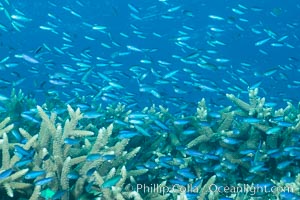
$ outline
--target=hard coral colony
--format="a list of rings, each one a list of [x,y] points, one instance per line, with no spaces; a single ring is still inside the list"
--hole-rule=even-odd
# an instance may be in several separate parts
[[[19,124],[16,120],[16,104],[22,102],[32,106],[34,101],[21,93],[13,94],[11,98],[6,100],[6,105],[11,107],[9,117],[4,118],[0,124],[1,150],[1,160],[0,181],[1,189],[7,197],[23,199],[104,199],[247,199],[263,197],[270,199],[298,199],[300,182],[299,162],[300,156],[299,140],[300,136],[300,108],[288,103],[287,107],[276,110],[266,104],[265,99],[258,96],[258,89],[249,90],[249,104],[231,94],[225,95],[236,105],[224,108],[218,112],[213,112],[207,107],[204,98],[199,102],[195,114],[191,116],[171,115],[165,107],[147,107],[140,111],[133,111],[120,104],[103,109],[100,105],[95,113],[82,113],[78,107],[75,111],[70,104],[65,110],[50,112],[51,104],[31,109],[35,114],[32,118],[28,117]],[[262,194],[265,191],[238,191],[233,188],[244,188],[246,187],[271,189],[275,187],[288,190],[279,190]],[[226,190],[227,185],[230,190]]]

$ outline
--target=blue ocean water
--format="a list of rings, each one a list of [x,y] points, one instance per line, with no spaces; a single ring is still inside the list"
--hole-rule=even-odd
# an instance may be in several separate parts
[[[0,20],[1,24],[0,69],[0,80],[1,94],[8,96],[12,88],[21,89],[25,93],[37,98],[40,104],[56,95],[63,101],[69,101],[77,96],[86,96],[88,101],[98,101],[107,104],[120,101],[128,105],[133,104],[140,108],[154,104],[166,106],[178,111],[194,107],[201,98],[206,98],[211,105],[222,106],[229,103],[224,94],[231,93],[247,98],[248,89],[256,87],[260,88],[260,96],[265,96],[268,101],[285,105],[284,101],[298,102],[299,98],[299,27],[299,2],[295,0],[287,1],[204,1],[192,0],[187,2],[162,0],[148,1],[54,1],[28,3],[19,0],[13,1],[1,1]],[[34,59],[34,61],[23,59],[22,54]]]

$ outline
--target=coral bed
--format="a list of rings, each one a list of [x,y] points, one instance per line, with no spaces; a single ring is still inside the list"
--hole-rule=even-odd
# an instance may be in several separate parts
[[[234,107],[226,107],[217,112],[213,112],[208,108],[204,99],[199,102],[195,114],[190,116],[173,115],[165,108],[161,106],[147,107],[140,111],[134,111],[121,104],[111,105],[105,108],[99,106],[92,110],[80,110],[79,101],[75,105],[58,106],[57,102],[48,102],[41,106],[35,106],[35,101],[25,96],[20,91],[17,95],[14,90],[10,98],[3,102],[5,109],[1,112],[2,121],[0,125],[0,143],[2,164],[0,170],[0,190],[7,196],[2,199],[137,199],[219,199],[223,198],[236,199],[299,199],[300,175],[299,161],[300,157],[300,108],[288,103],[286,108],[276,109],[258,96],[258,89],[249,90],[249,104],[231,94],[225,96],[234,103]],[[243,185],[253,189],[266,187],[266,191],[236,190]],[[270,190],[276,186],[277,190]]]

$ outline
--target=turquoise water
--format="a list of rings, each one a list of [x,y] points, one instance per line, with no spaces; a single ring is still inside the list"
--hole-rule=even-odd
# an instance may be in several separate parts
[[[279,1],[253,1],[249,2],[229,1],[191,1],[183,3],[179,1],[165,1],[121,2],[107,1],[67,2],[53,1],[28,4],[22,1],[7,2],[3,0],[1,10],[1,94],[8,96],[12,88],[21,89],[26,93],[36,98],[41,105],[46,99],[58,97],[64,101],[72,101],[75,95],[85,96],[88,102],[97,101],[107,104],[118,101],[141,108],[155,103],[169,106],[176,112],[192,107],[203,97],[209,99],[209,103],[215,106],[228,104],[224,97],[225,92],[244,95],[250,87],[259,87],[268,100],[280,104],[285,101],[298,102],[299,74],[299,59],[297,53],[299,49],[299,20],[297,16],[299,6],[296,1],[283,2]],[[178,101],[184,109],[179,108]]]

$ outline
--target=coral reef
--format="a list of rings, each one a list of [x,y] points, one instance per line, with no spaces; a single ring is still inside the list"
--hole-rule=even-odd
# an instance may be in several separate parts
[[[235,105],[226,107],[219,111],[211,111],[204,98],[199,102],[194,115],[187,116],[171,114],[168,109],[161,106],[147,107],[139,111],[131,110],[121,103],[103,108],[97,104],[87,106],[79,101],[66,106],[67,109],[46,104],[33,108],[34,101],[21,94],[13,96],[4,104],[8,107],[5,118],[3,112],[0,127],[0,144],[2,164],[0,170],[0,190],[4,190],[7,198],[21,199],[26,198],[31,200],[38,199],[163,199],[219,199],[224,197],[231,199],[253,199],[262,197],[266,199],[299,199],[300,171],[299,163],[300,155],[300,109],[289,103],[286,108],[276,109],[268,104],[265,98],[258,97],[258,89],[249,90],[249,103],[231,94],[225,95]]]

